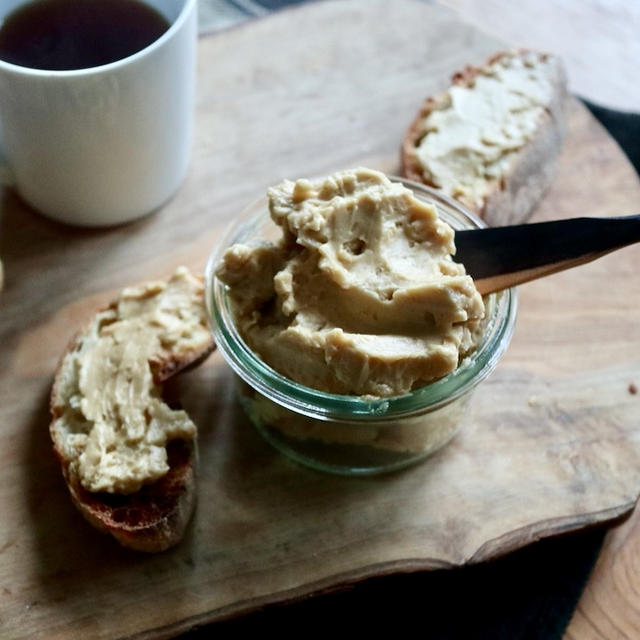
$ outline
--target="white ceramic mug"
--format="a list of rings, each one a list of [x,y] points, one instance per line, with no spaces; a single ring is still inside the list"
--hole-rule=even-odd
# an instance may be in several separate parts
[[[197,32],[197,0],[143,0],[169,19],[170,28],[152,44],[130,56],[104,66],[68,71],[47,71],[23,67],[0,61],[0,146],[14,184],[23,199],[46,216],[70,224],[85,226],[113,225],[135,219],[157,209],[175,192],[185,177],[189,159],[193,129]],[[27,0],[3,0],[0,10],[0,21]]]

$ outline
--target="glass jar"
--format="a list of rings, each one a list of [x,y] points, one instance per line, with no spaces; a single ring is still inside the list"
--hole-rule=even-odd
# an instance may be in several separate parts
[[[247,346],[235,327],[231,302],[226,287],[215,275],[216,266],[227,248],[235,243],[254,244],[278,240],[282,229],[270,220],[266,197],[246,208],[215,248],[207,264],[205,292],[207,307],[214,336],[220,352],[237,375],[239,400],[247,415],[260,434],[279,451],[300,463],[321,471],[350,475],[366,475],[396,470],[422,460],[445,445],[460,429],[468,415],[469,401],[476,387],[495,367],[509,344],[515,324],[517,301],[515,290],[507,290],[485,297],[487,325],[477,349],[447,376],[401,396],[377,398],[332,394],[304,386],[276,372]],[[425,186],[401,179],[392,178],[412,190],[415,197],[436,206],[441,217],[455,229],[486,226],[456,202]]]

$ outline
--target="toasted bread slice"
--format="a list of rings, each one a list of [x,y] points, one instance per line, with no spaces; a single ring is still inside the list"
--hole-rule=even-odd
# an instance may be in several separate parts
[[[185,269],[179,269],[168,282],[154,282],[126,290],[105,310],[97,314],[85,329],[76,336],[63,357],[56,373],[51,396],[51,437],[73,502],[91,524],[114,537],[126,547],[147,552],[161,551],[175,544],[182,538],[195,504],[195,474],[197,458],[197,429],[185,412],[172,409],[161,399],[161,384],[172,375],[205,359],[214,348],[204,309],[202,279],[192,275]]]
[[[193,511],[196,501],[195,471],[196,467],[196,441],[174,440],[167,444],[169,471],[153,484],[144,486],[137,492],[126,495],[103,492],[91,493],[81,486],[77,474],[69,473],[69,464],[56,450],[62,466],[63,476],[66,482],[73,502],[88,522],[101,531],[110,534],[124,546],[137,551],[152,552],[162,551],[178,543],[182,538]]]
[[[567,94],[565,74],[558,58],[548,54],[521,50],[497,53],[482,67],[469,67],[453,76],[451,88],[439,96],[427,98],[405,135],[401,151],[402,172],[405,177],[437,189],[458,201],[491,225],[515,224],[526,220],[551,183],[566,131],[566,100]]]

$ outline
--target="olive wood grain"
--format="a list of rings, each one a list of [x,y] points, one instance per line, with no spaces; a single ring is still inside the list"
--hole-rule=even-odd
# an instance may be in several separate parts
[[[234,400],[233,377],[219,355],[173,383],[168,392],[178,398],[200,428],[199,508],[182,544],[152,558],[125,551],[87,525],[71,504],[48,438],[48,393],[57,361],[75,330],[126,285],[170,274],[178,263],[201,270],[214,242],[237,211],[281,178],[312,175],[360,164],[396,173],[402,133],[425,96],[443,90],[452,71],[491,55],[501,44],[465,25],[448,11],[418,1],[366,1],[323,2],[278,14],[201,41],[197,133],[190,175],[179,193],[162,210],[135,224],[102,231],[75,230],[47,221],[25,207],[10,190],[0,193],[0,251],[5,267],[5,289],[0,297],[0,590],[0,635],[12,638],[164,638],[189,627],[375,575],[398,571],[457,566],[490,558],[543,537],[629,514],[640,491],[639,396],[629,392],[630,382],[640,382],[638,247],[630,247],[587,265],[522,286],[519,319],[512,345],[493,375],[477,391],[466,427],[453,442],[426,463],[390,476],[353,479],[328,476],[299,467],[272,450],[251,428]],[[569,135],[554,185],[537,211],[536,219],[566,218],[577,214],[609,216],[639,209],[640,183],[618,147],[582,106],[572,102]],[[640,549],[637,526],[620,538],[613,534],[607,550],[615,562]],[[637,585],[637,574],[620,579],[620,586]],[[610,604],[596,589],[591,591],[598,605]]]

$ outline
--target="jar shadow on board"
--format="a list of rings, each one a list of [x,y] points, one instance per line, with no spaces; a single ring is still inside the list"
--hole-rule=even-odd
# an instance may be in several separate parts
[[[236,329],[231,302],[226,286],[215,275],[215,269],[226,249],[236,243],[253,244],[279,240],[282,229],[270,220],[266,197],[246,208],[214,249],[206,268],[206,303],[217,346],[237,376],[237,392],[241,405],[258,432],[281,453],[305,465],[321,471],[349,475],[368,475],[397,470],[422,460],[445,445],[462,427],[469,415],[469,403],[476,386],[490,374],[507,348],[514,330],[517,307],[516,290],[507,290],[485,297],[486,326],[478,346],[453,372],[440,379],[401,396],[374,398],[327,393],[299,384],[275,371],[248,347]],[[416,198],[436,206],[439,216],[455,229],[480,227],[486,225],[455,202],[422,185],[392,177],[410,188]]]

